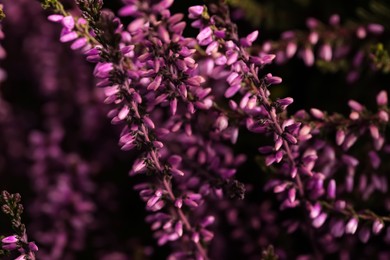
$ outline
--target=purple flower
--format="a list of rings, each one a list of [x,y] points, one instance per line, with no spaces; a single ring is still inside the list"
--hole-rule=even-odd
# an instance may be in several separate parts
[[[18,237],[15,235],[11,235],[13,236],[9,236],[2,239],[2,243],[8,244],[12,244],[18,242]]]
[[[356,232],[358,225],[358,219],[356,218],[351,218],[346,225],[346,226],[345,230],[346,234],[354,234]]]
[[[375,220],[372,227],[372,232],[375,234],[379,234],[383,228],[384,226],[383,222],[379,220]]]

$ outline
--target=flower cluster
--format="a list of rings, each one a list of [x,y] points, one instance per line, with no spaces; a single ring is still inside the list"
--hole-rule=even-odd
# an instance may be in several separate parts
[[[320,107],[300,110],[291,93],[277,93],[285,79],[271,73],[273,63],[282,68],[286,60],[298,54],[310,68],[316,61],[314,52],[318,52],[319,62],[344,64],[345,60],[352,60],[347,79],[356,80],[364,62],[364,52],[374,37],[384,32],[384,26],[377,24],[363,24],[341,25],[339,15],[331,16],[328,27],[312,17],[306,20],[310,32],[286,31],[278,42],[267,41],[258,49],[259,29],[242,36],[240,26],[231,20],[229,7],[223,1],[209,0],[203,5],[188,6],[188,15],[175,12],[174,0],[126,0],[117,11],[118,17],[100,0],[83,0],[69,1],[64,5],[57,0],[42,0],[42,6],[49,9],[48,23],[37,7],[26,10],[26,0],[16,0],[9,4],[10,14],[23,10],[25,17],[37,17],[24,29],[26,42],[24,57],[29,62],[37,84],[31,106],[40,110],[24,126],[14,132],[9,131],[18,121],[19,110],[5,112],[8,120],[2,120],[0,103],[0,124],[4,137],[0,141],[15,150],[13,158],[1,154],[0,169],[10,167],[12,161],[24,161],[19,167],[26,171],[33,195],[30,203],[31,233],[42,246],[37,255],[43,259],[75,258],[85,247],[92,246],[93,256],[105,259],[126,259],[129,245],[144,243],[132,240],[122,241],[113,234],[114,222],[93,219],[101,211],[119,210],[113,194],[121,192],[106,182],[106,171],[120,174],[125,168],[147,212],[145,218],[159,247],[170,245],[169,259],[275,259],[320,259],[322,255],[344,259],[355,256],[349,249],[365,243],[355,253],[385,259],[390,257],[385,249],[390,242],[388,180],[386,175],[390,145],[387,141],[389,114],[387,90],[377,91],[375,106],[362,104],[354,100],[348,100],[349,115],[327,112]],[[34,259],[37,246],[28,241],[23,227],[15,235],[2,239],[3,249],[18,249],[22,257]],[[19,202],[19,197],[5,194],[3,201]],[[298,243],[302,237],[311,245],[304,248]],[[91,69],[78,56],[82,56],[95,67]],[[15,18],[9,24],[16,27],[21,20]],[[154,252],[143,247],[142,254],[149,255]],[[69,67],[62,68],[62,63],[70,63]],[[132,204],[120,207],[132,209]],[[289,109],[295,104],[294,114]],[[56,38],[64,45],[57,45]]]
[[[160,246],[168,241],[185,240],[184,226],[200,257],[208,257],[198,242],[202,239],[207,242],[211,239],[205,230],[199,234],[188,219],[198,214],[194,209],[204,203],[204,195],[210,192],[210,186],[194,185],[187,181],[185,186],[180,184],[180,177],[187,177],[182,156],[170,155],[176,142],[204,145],[202,138],[191,128],[194,122],[199,123],[203,110],[214,111],[216,131],[210,140],[230,139],[233,144],[237,141],[239,126],[244,124],[249,131],[274,137],[274,146],[262,146],[259,151],[266,155],[265,162],[267,166],[278,164],[282,176],[289,176],[292,180],[272,180],[268,186],[284,198],[281,208],[292,208],[302,205],[308,211],[314,227],[321,228],[328,214],[321,212],[318,200],[326,193],[322,186],[326,177],[331,177],[329,166],[325,169],[315,169],[318,157],[318,141],[314,138],[319,127],[309,126],[316,121],[308,119],[309,123],[305,122],[304,111],[291,118],[286,118],[284,111],[294,101],[290,97],[271,101],[268,88],[272,85],[281,83],[282,79],[269,73],[259,79],[258,73],[265,65],[271,63],[276,55],[261,53],[252,56],[246,50],[256,39],[259,32],[255,31],[244,38],[238,38],[236,27],[229,19],[228,11],[224,5],[210,4],[208,11],[203,5],[189,8],[190,18],[195,20],[191,26],[201,29],[195,41],[182,37],[185,24],[181,22],[182,14],[171,15],[166,9],[173,2],[163,1],[151,6],[147,3],[131,2],[118,12],[122,15],[135,17],[125,31],[118,19],[108,13],[100,12],[101,3],[79,2],[85,20],[78,19],[76,23],[73,17],[64,14],[48,17],[53,21],[62,22],[64,28],[60,41],[76,41],[71,45],[86,49],[87,61],[98,62],[94,74],[99,80],[98,87],[105,87],[106,103],[117,106],[108,113],[114,124],[126,121],[119,143],[124,151],[136,147],[145,151],[143,156],[135,162],[129,175],[145,172],[157,176],[158,183],[143,183],[136,186],[150,211],[156,212],[171,204],[176,210],[176,216],[154,213],[148,219],[156,233]],[[204,74],[219,83],[216,87],[207,89],[201,86],[207,82],[193,56],[199,50],[192,48],[197,44],[206,48],[201,52],[200,64],[208,66]],[[207,161],[208,154],[191,145],[187,153],[189,161],[198,153],[197,162],[200,166]],[[327,190],[328,199],[334,200],[336,196],[336,181],[331,178]],[[344,153],[342,162],[350,166],[347,171],[352,172],[357,160]],[[84,26],[86,20],[91,28],[92,41],[74,25]],[[353,217],[346,226],[348,233],[355,233],[357,226],[357,217]],[[229,111],[220,109],[221,93],[228,99]],[[317,109],[311,109],[313,119],[324,119],[324,113]],[[350,134],[347,139],[344,150],[348,150],[353,143],[354,135]],[[233,171],[222,169],[219,175],[224,178],[232,177]],[[187,216],[182,210],[182,204],[195,212]],[[240,119],[229,123],[229,113]],[[171,255],[177,257],[187,253],[180,251]],[[241,94],[241,100],[237,103],[232,98]],[[359,119],[359,115],[352,114],[350,120]],[[177,187],[177,192],[172,185],[173,179]],[[384,220],[377,217],[376,224]],[[374,124],[368,129],[378,129]],[[336,211],[345,209],[341,208],[334,207]],[[185,193],[178,196],[178,190]],[[174,141],[170,133],[175,133]],[[352,105],[359,104],[351,100]],[[338,140],[337,145],[344,143]],[[183,138],[179,137],[183,130]]]
[[[370,51],[373,41],[384,32],[384,28],[381,24],[372,23],[363,25],[354,23],[349,23],[341,24],[339,15],[334,13],[329,19],[329,24],[325,24],[318,20],[311,17],[306,20],[306,24],[309,31],[292,30],[283,32],[279,41],[268,41],[264,42],[261,48],[261,52],[267,53],[272,52],[276,54],[276,62],[281,64],[296,56],[301,58],[306,66],[313,66],[315,63],[326,70],[333,71],[342,70],[347,72],[346,80],[351,83],[357,81],[366,63],[370,63]],[[355,43],[362,42],[359,44]]]

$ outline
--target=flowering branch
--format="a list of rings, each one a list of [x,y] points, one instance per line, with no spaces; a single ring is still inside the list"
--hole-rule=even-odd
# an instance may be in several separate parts
[[[319,204],[312,205],[311,201],[318,199],[323,193],[321,186],[326,175],[324,168],[324,173],[314,171],[314,167],[319,167],[320,161],[314,149],[307,148],[308,141],[317,142],[315,137],[322,128],[322,123],[313,123],[317,120],[325,120],[325,114],[317,109],[310,110],[315,119],[302,120],[298,117],[287,119],[283,113],[288,105],[292,103],[292,98],[286,98],[273,102],[269,97],[268,86],[281,83],[281,79],[268,74],[260,80],[257,76],[265,64],[269,63],[276,56],[260,53],[260,57],[252,56],[246,52],[245,47],[250,47],[258,34],[256,30],[245,38],[239,39],[236,33],[236,26],[229,20],[227,8],[222,5],[210,4],[209,9],[211,14],[202,6],[194,6],[189,9],[192,18],[196,19],[192,25],[201,30],[197,37],[199,45],[207,47],[205,52],[215,59],[216,64],[231,70],[227,82],[230,86],[225,93],[225,97],[229,98],[239,93],[243,95],[240,104],[240,109],[234,101],[230,101],[232,110],[239,110],[237,117],[246,119],[247,130],[274,136],[275,146],[263,146],[258,150],[266,156],[266,165],[282,162],[281,172],[289,174],[295,182],[275,182],[274,193],[287,193],[287,198],[283,203],[282,207],[291,208],[301,204],[307,208],[313,221],[313,227],[321,227],[328,216],[319,210]],[[329,117],[330,129],[340,129],[344,127],[359,128],[362,135],[362,129],[369,129],[374,139],[374,145],[378,150],[383,144],[383,139],[379,134],[377,125],[388,124],[388,109],[384,108],[387,103],[387,95],[384,91],[378,95],[378,105],[382,107],[377,115],[373,116],[364,112],[362,106],[355,101],[350,101],[349,104],[353,110],[348,120],[342,119],[338,116]],[[339,130],[336,142],[340,145],[344,144],[343,149],[348,150],[356,140],[357,136],[351,132],[344,142],[345,134],[344,130]],[[357,214],[352,211],[341,211],[345,213],[350,212],[354,214],[347,226],[347,233],[354,233],[357,228]],[[352,172],[357,160],[348,155],[342,155],[343,161],[352,167],[348,170]],[[335,196],[336,185],[334,180],[329,180],[328,195],[332,200]],[[387,221],[387,217],[381,218],[377,216],[372,219],[377,227],[379,222]],[[370,152],[371,158],[376,158],[374,152]],[[295,190],[297,190],[301,198],[297,199]],[[359,215],[366,220],[367,216]],[[376,229],[375,233],[378,233],[380,229]],[[243,112],[247,116],[242,116]],[[287,156],[287,160],[282,159]]]
[[[147,202],[147,207],[153,211],[161,210],[167,202],[169,207],[175,205],[169,212],[176,212],[173,221],[178,223],[172,234],[156,233],[160,237],[158,243],[162,244],[169,240],[175,240],[184,235],[181,226],[182,224],[189,233],[198,253],[203,259],[207,259],[206,253],[199,241],[199,235],[196,231],[181,208],[181,199],[175,196],[170,180],[172,174],[180,176],[184,173],[169,164],[161,162],[159,150],[165,145],[156,139],[159,134],[154,131],[155,125],[149,116],[143,111],[150,111],[148,107],[141,106],[142,99],[140,95],[130,84],[131,81],[137,82],[139,76],[133,73],[140,73],[139,65],[128,59],[124,55],[133,53],[134,47],[130,45],[123,47],[119,45],[121,28],[117,19],[107,12],[100,12],[101,2],[93,2],[79,1],[78,3],[83,12],[84,18],[89,21],[91,28],[93,28],[96,41],[101,44],[88,52],[88,61],[103,61],[107,63],[99,63],[95,70],[95,75],[102,80],[98,83],[98,87],[113,86],[106,88],[108,97],[106,101],[110,103],[116,99],[115,103],[119,105],[123,102],[123,106],[120,110],[116,110],[117,116],[111,113],[114,117],[114,123],[125,120],[129,123],[124,129],[120,142],[124,151],[136,147],[145,150],[145,155],[135,163],[131,174],[142,172],[146,170],[156,176],[158,180],[156,184],[162,187],[138,186],[141,190],[141,194],[146,194],[150,192],[150,188],[156,189],[153,196],[148,195],[144,198]],[[153,81],[148,83],[147,90],[153,92],[162,89],[163,83],[166,87],[165,79],[184,81],[179,89],[178,97],[182,97],[184,102],[188,104],[188,113],[193,113],[195,106],[206,110],[210,102],[206,99],[207,93],[195,89],[202,83],[202,78],[197,76],[193,77],[184,75],[182,79],[175,79],[176,75],[157,75],[153,73],[149,76],[145,73],[146,77],[156,75]],[[179,15],[167,21],[177,25],[172,27],[173,39],[175,34],[180,35],[183,29],[183,23],[178,23]],[[72,31],[65,31],[62,39],[69,41],[75,40],[76,34]],[[190,205],[195,205],[191,200],[200,200],[195,195],[188,195],[184,202]],[[157,27],[160,37],[169,44],[167,32],[161,32],[161,27]],[[173,98],[170,104],[172,114],[176,114],[177,100]],[[181,55],[187,57],[192,52],[185,46]],[[132,30],[138,27],[128,26],[134,38],[139,31]],[[191,66],[187,69],[192,71],[191,59],[188,59],[187,64],[177,65],[178,66]],[[201,234],[206,238],[210,236],[205,229],[201,228]],[[147,53],[142,53],[139,59],[148,59]],[[55,21],[57,16],[52,16],[48,18]],[[67,17],[57,19],[64,21],[68,19]],[[134,21],[140,23],[144,17]],[[78,27],[67,27],[71,30]],[[167,5],[163,1],[160,5]],[[127,33],[121,33],[123,37]],[[154,40],[150,37],[149,41]],[[184,42],[182,44],[189,44]]]

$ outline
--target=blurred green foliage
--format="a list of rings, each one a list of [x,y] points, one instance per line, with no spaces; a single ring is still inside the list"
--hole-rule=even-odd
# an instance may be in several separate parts
[[[374,45],[371,48],[371,55],[370,57],[373,61],[376,66],[376,68],[384,73],[389,73],[390,71],[390,57],[388,52],[384,47],[382,43],[378,43],[380,44]]]

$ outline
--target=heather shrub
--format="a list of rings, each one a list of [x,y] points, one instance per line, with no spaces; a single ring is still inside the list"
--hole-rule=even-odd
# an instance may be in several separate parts
[[[0,158],[2,221],[0,255],[6,259],[204,259],[390,259],[390,201],[388,188],[389,154],[388,132],[389,112],[387,88],[390,68],[388,26],[390,5],[381,0],[361,1],[355,4],[318,1],[261,1],[207,0],[203,1],[141,0],[108,1],[96,0],[11,0],[4,0],[1,6],[0,49]]]

